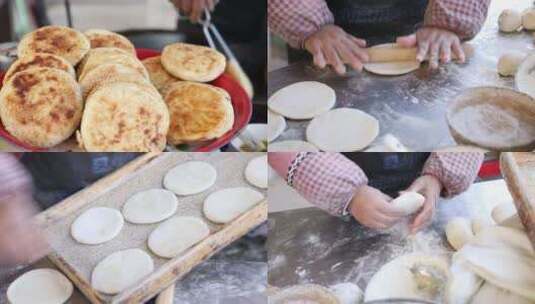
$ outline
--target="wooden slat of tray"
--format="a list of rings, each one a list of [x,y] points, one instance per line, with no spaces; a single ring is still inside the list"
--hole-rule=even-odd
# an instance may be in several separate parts
[[[48,256],[78,287],[92,303],[139,303],[152,297],[186,274],[194,267],[211,256],[261,223],[267,220],[267,201],[260,203],[228,225],[216,225],[203,218],[212,232],[210,236],[183,254],[172,260],[162,259],[152,254],[146,246],[146,236],[159,224],[147,225],[135,225],[126,223],[120,235],[112,241],[96,246],[78,244],[71,239],[69,231],[71,222],[83,211],[94,206],[107,206],[106,201],[111,200],[110,206],[117,208],[123,204],[125,199],[132,194],[132,185],[139,187],[136,192],[151,188],[161,184],[160,176],[169,170],[166,166],[178,164],[193,159],[203,159],[215,165],[218,171],[218,179],[215,186],[205,193],[191,197],[179,197],[179,207],[177,215],[184,211],[186,215],[202,216],[202,202],[208,194],[218,189],[236,186],[248,186],[243,176],[243,170],[250,159],[261,154],[213,154],[164,153],[159,155],[147,154],[133,161],[117,171],[67,199],[37,217],[38,223],[53,233],[51,244],[58,250]],[[134,247],[143,249],[150,254],[155,263],[155,271],[136,285],[115,296],[104,295],[94,290],[90,284],[89,271],[105,256],[116,251]],[[191,206],[197,207],[197,203],[200,210],[193,210]],[[150,184],[143,187],[145,180]],[[230,170],[223,170],[229,165]],[[128,188],[126,192],[121,189]],[[141,235],[137,234],[141,230]]]
[[[535,153],[527,152],[507,152],[501,154],[500,161],[500,165],[502,173],[515,204],[520,218],[535,249]]]

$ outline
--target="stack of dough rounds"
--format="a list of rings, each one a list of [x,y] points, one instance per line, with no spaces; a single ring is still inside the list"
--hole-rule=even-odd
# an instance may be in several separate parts
[[[73,285],[65,276],[56,270],[43,268],[30,271],[17,278],[17,279],[10,284],[7,290],[7,300],[12,304],[32,304],[36,303],[45,304],[59,304],[66,303],[73,293]]]
[[[7,131],[21,141],[33,146],[45,148],[54,146],[62,142],[71,136],[79,125],[82,114],[83,104],[80,88],[72,76],[68,73],[62,70],[51,68],[33,68],[14,74],[0,92],[0,117]]]
[[[257,157],[251,160],[248,164],[245,170],[245,176],[247,181],[253,185],[259,188],[266,189],[268,188],[268,155]]]
[[[152,86],[147,87],[132,83],[118,82],[103,86],[93,92],[86,100],[86,106],[82,120],[78,140],[81,146],[88,152],[107,151],[117,152],[124,151],[134,152],[161,151],[165,148],[167,134],[169,127],[169,113],[167,107],[158,94],[152,91]]]
[[[90,40],[90,45],[92,49],[106,47],[111,47],[118,48],[130,53],[135,56],[136,52],[134,45],[125,37],[121,35],[107,30],[101,29],[91,29],[84,32],[84,35]]]
[[[148,58],[142,61],[143,64],[147,70],[149,74],[150,79],[154,85],[163,96],[165,96],[166,88],[172,84],[180,80],[167,72],[164,68],[161,63],[161,56],[154,57]]]
[[[261,202],[264,197],[262,193],[252,189],[244,187],[237,187],[235,188],[229,188],[217,191],[211,194],[205,199],[203,207],[204,215],[211,221],[216,223],[225,224],[230,222],[257,204]]]
[[[183,81],[172,84],[168,89],[165,97],[165,101],[169,109],[171,120],[171,125],[167,138],[168,142],[174,145],[196,142],[214,139],[223,135],[232,128],[234,121],[234,113],[229,94],[222,89],[206,84]]]
[[[191,161],[179,165],[170,170],[165,176],[163,183],[165,188],[172,191],[176,194],[181,196],[197,194],[207,190],[214,185],[217,177],[217,171],[211,164],[199,161]]]
[[[45,26],[27,34],[23,37],[18,46],[18,54],[19,58],[29,56],[38,53],[50,53],[62,57],[74,66],[83,58],[90,49],[90,41],[80,32],[70,28],[62,26]]]
[[[118,82],[128,82],[143,85],[150,85],[150,81],[145,78],[134,69],[125,65],[114,63],[106,63],[95,68],[85,74],[83,78],[80,78],[79,83],[82,90],[83,99],[85,99],[94,91],[100,87]]]
[[[123,217],[119,211],[111,208],[103,207],[96,207],[87,210],[77,217],[71,226],[71,234],[74,239],[80,243],[91,245],[100,244],[108,241],[116,237],[120,232],[124,223]]]
[[[4,86],[10,78],[15,74],[19,72],[27,70],[33,68],[53,68],[62,70],[68,73],[74,78],[76,77],[74,69],[72,65],[68,61],[61,57],[52,54],[42,53],[35,53],[25,57],[21,57],[12,64],[9,68],[5,75],[3,81]]]
[[[173,258],[184,252],[186,250],[204,239],[210,234],[210,230],[205,222],[195,217],[174,217],[161,224],[149,235],[148,242],[148,247],[158,256],[166,258]]]
[[[222,54],[215,50],[207,47],[183,43],[175,43],[165,47],[161,56],[161,63],[169,73],[178,78],[186,81],[205,82],[209,82],[214,80],[224,72],[226,67],[226,59]]]
[[[161,189],[151,189],[149,190],[143,191],[136,194],[129,198],[123,207],[122,212],[126,220],[131,223],[138,224],[150,224],[162,221],[173,215],[177,209],[178,201],[175,195],[169,191]]]
[[[104,48],[98,48],[90,50],[78,67],[78,79],[80,80],[93,69],[103,64],[112,63],[120,64],[131,68],[137,71],[142,76],[147,79],[149,79],[148,73],[143,64],[135,57],[131,54],[121,49],[117,48],[106,47]]]

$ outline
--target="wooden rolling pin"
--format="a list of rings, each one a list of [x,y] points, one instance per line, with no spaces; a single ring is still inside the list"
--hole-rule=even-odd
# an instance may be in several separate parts
[[[174,283],[168,287],[157,296],[155,303],[158,304],[173,304],[174,300],[174,295],[175,285]]]
[[[418,53],[418,48],[404,48],[396,46],[390,47],[371,47],[367,49],[369,57],[369,62],[373,63],[384,62],[409,61],[415,61]],[[473,54],[474,50],[473,46],[467,43],[463,43],[462,47],[465,53],[466,59],[470,58]],[[453,59],[458,60],[453,53],[452,52]]]

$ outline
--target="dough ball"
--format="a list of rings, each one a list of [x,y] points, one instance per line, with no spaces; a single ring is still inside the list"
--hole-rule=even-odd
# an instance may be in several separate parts
[[[446,230],[446,236],[448,241],[452,247],[456,250],[460,250],[469,240],[473,238],[474,234],[472,228],[471,223],[468,219],[461,217],[455,217],[450,220],[446,225],[445,232]]]
[[[498,205],[493,209],[491,214],[494,221],[498,224],[499,224],[516,214],[517,214],[517,211],[513,202],[507,202],[506,203],[502,203]]]
[[[504,54],[499,58],[498,65],[498,71],[499,75],[504,76],[514,76],[516,73],[521,63],[526,57],[526,55],[518,52],[509,52]]]
[[[126,220],[129,222],[137,224],[148,224],[160,222],[171,216],[176,212],[178,201],[174,193],[170,191],[161,189],[152,189],[140,192],[139,192],[129,198],[123,207],[122,212]]]
[[[247,181],[253,185],[259,188],[266,189],[268,188],[268,159],[267,154],[253,159],[249,162],[245,170],[245,176]]]
[[[210,233],[209,228],[205,222],[200,219],[193,217],[173,217],[160,225],[149,235],[148,242],[148,247],[158,256],[166,258],[173,258],[184,252],[184,251],[206,238]]]
[[[415,192],[403,192],[400,196],[393,200],[391,202],[392,207],[398,212],[402,213],[406,216],[410,215],[418,211],[423,205],[425,201],[425,197],[419,193]]]
[[[241,215],[264,199],[264,195],[257,191],[249,188],[241,187],[234,188],[229,188],[220,190],[209,195],[204,202],[203,208],[204,214],[210,221],[222,224],[228,223]]]
[[[510,9],[505,9],[500,15],[498,20],[499,26],[500,31],[508,33],[517,31],[522,25],[522,15],[518,12],[514,10]]]
[[[122,229],[124,222],[122,215],[118,210],[105,207],[95,207],[87,210],[75,219],[71,226],[71,234],[74,239],[80,243],[92,245],[104,243],[116,237]]]
[[[207,190],[214,185],[217,177],[216,169],[209,163],[198,161],[192,161],[178,165],[171,170],[164,176],[164,187],[167,189],[172,191],[178,195],[183,195],[181,196],[197,194]]]
[[[362,303],[364,298],[364,294],[362,290],[355,284],[348,282],[342,283],[334,285],[329,288],[332,293],[336,296],[340,304],[349,304]]]
[[[63,304],[70,298],[73,292],[73,285],[63,274],[53,269],[49,269],[44,268],[30,271],[23,274],[10,284],[7,290],[7,298],[10,304],[32,304],[36,303],[45,304]]]
[[[530,8],[526,10],[525,10],[522,15],[522,26],[527,30],[535,30],[535,8]]]

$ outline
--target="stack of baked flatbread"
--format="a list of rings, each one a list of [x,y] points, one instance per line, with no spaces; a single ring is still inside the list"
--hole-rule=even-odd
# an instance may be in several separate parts
[[[221,136],[233,127],[234,114],[229,95],[226,91],[204,83],[214,80],[225,70],[226,61],[224,56],[210,48],[180,43],[166,47],[161,57],[150,58],[142,62],[137,59],[134,45],[125,37],[107,30],[89,30],[84,33],[62,26],[46,26],[26,35],[19,44],[18,59],[7,71],[0,94],[0,118],[7,131],[22,142],[36,147],[49,148],[65,141],[76,132],[79,146],[88,152],[105,151],[162,151],[168,142],[173,145],[214,139]]]

